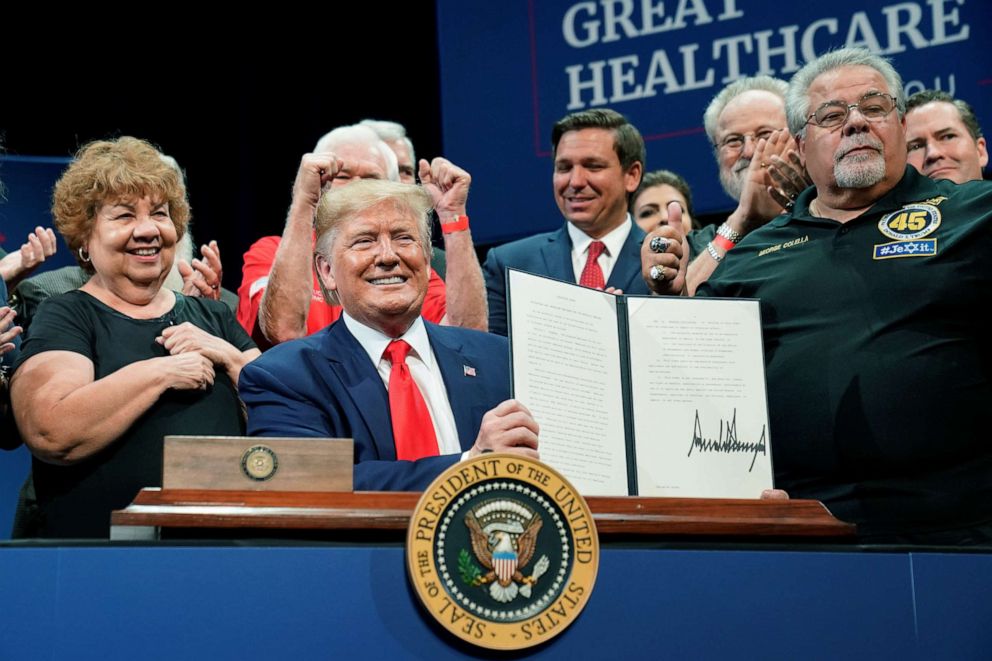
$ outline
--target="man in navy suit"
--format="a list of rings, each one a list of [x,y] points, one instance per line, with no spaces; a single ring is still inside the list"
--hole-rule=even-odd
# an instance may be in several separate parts
[[[562,280],[597,286],[596,279],[585,278],[590,269],[601,271],[602,287],[619,289],[628,294],[649,294],[641,273],[640,249],[645,233],[632,221],[628,211],[629,196],[638,188],[644,168],[645,148],[641,134],[623,116],[609,109],[596,109],[569,114],[553,126],[552,139],[554,163],[553,185],[556,202],[566,221],[562,229],[520,240],[490,250],[483,268],[486,280],[490,332],[507,335],[505,269],[511,267]]]
[[[505,338],[467,329],[437,326],[423,320],[420,315],[429,279],[429,210],[433,206],[463,213],[469,183],[457,168],[441,169],[424,180],[424,187],[379,180],[359,181],[322,197],[316,216],[315,268],[327,302],[343,306],[342,318],[317,334],[275,346],[242,372],[238,387],[248,410],[248,433],[261,436],[353,437],[355,444],[355,490],[422,490],[443,470],[464,458],[486,451],[515,452],[537,458],[537,424],[526,407],[510,398],[508,347]]]

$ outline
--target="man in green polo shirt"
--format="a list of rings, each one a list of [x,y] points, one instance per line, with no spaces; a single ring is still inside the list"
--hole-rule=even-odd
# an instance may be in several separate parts
[[[699,295],[761,299],[772,442],[777,486],[795,497],[821,499],[838,518],[856,523],[863,541],[956,544],[992,543],[992,446],[985,432],[985,411],[992,400],[992,344],[976,314],[988,305],[992,282],[992,261],[987,248],[992,230],[992,183],[974,182],[961,185],[925,178],[907,164],[901,78],[886,60],[861,49],[842,49],[809,62],[792,78],[787,98],[788,121],[814,186],[799,196],[791,213],[778,217],[745,238],[699,291]],[[645,250],[645,271],[654,258]]]

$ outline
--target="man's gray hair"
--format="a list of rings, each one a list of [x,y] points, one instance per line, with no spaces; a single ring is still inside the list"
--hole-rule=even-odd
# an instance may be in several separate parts
[[[720,116],[728,104],[736,97],[750,91],[765,91],[774,94],[783,100],[784,105],[788,85],[785,81],[765,75],[741,78],[726,86],[714,97],[705,110],[703,118],[705,131],[711,144],[716,145],[717,141],[717,126]]]
[[[872,53],[864,48],[844,48],[826,53],[804,65],[791,79],[786,97],[786,113],[790,132],[797,137],[803,137],[810,112],[810,105],[808,91],[816,78],[836,68],[851,66],[865,66],[876,70],[884,79],[889,89],[888,93],[896,98],[896,109],[901,120],[905,112],[905,99],[903,99],[903,83],[901,77],[891,65],[889,59]]]
[[[387,179],[395,182],[399,181],[398,163],[395,153],[369,126],[351,125],[336,128],[323,136],[319,139],[314,149],[314,153],[321,153],[334,152],[338,146],[347,144],[366,146],[379,154],[385,162]]]
[[[195,242],[192,236],[192,219],[187,222],[186,230],[182,237],[177,243],[175,247],[173,263],[169,273],[163,283],[163,287],[181,293],[185,284],[184,279],[178,268],[179,261],[183,260],[190,264],[194,257]],[[169,155],[160,153],[158,158],[175,171],[184,185],[186,181],[184,172],[175,158]]]
[[[365,126],[371,129],[378,135],[380,139],[386,142],[402,141],[406,146],[409,152],[415,168],[417,162],[412,141],[408,138],[406,128],[401,124],[396,122],[385,120],[363,119],[358,125]]]

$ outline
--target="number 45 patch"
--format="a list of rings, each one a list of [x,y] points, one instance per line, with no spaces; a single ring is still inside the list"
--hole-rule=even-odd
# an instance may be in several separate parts
[[[900,210],[884,216],[879,220],[878,227],[880,232],[887,237],[901,241],[918,239],[928,235],[938,228],[941,222],[941,214],[937,207],[929,204],[915,203],[905,206]]]

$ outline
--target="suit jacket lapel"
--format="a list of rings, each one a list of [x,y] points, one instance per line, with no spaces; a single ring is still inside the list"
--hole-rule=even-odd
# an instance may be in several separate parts
[[[441,372],[455,421],[459,439],[463,450],[470,449],[478,434],[481,418],[485,412],[485,403],[480,397],[479,391],[483,382],[474,370],[482,369],[473,358],[464,352],[461,342],[451,334],[440,332],[435,325],[427,323],[426,327],[433,351]],[[465,372],[473,371],[473,377]]]
[[[641,279],[641,246],[646,234],[636,223],[632,223],[632,228],[618,255],[606,285],[623,289],[626,293],[631,288],[631,284]]]
[[[548,236],[548,241],[540,248],[545,263],[546,273],[551,277],[570,282],[575,282],[575,276],[571,253],[572,249],[571,242],[567,230],[564,226],[558,231]]]
[[[640,254],[641,246],[646,234],[636,223],[632,223],[631,230],[619,253],[607,283],[607,287],[616,287],[626,290],[641,279],[641,265]],[[575,283],[575,274],[572,259],[572,244],[565,225],[560,230],[550,235],[547,242],[541,248],[547,274],[553,278]]]
[[[322,350],[328,360],[332,370],[337,374],[369,430],[381,460],[396,460],[396,454],[390,419],[388,393],[376,368],[370,361],[367,353],[349,331],[343,321],[339,320],[329,328]]]

